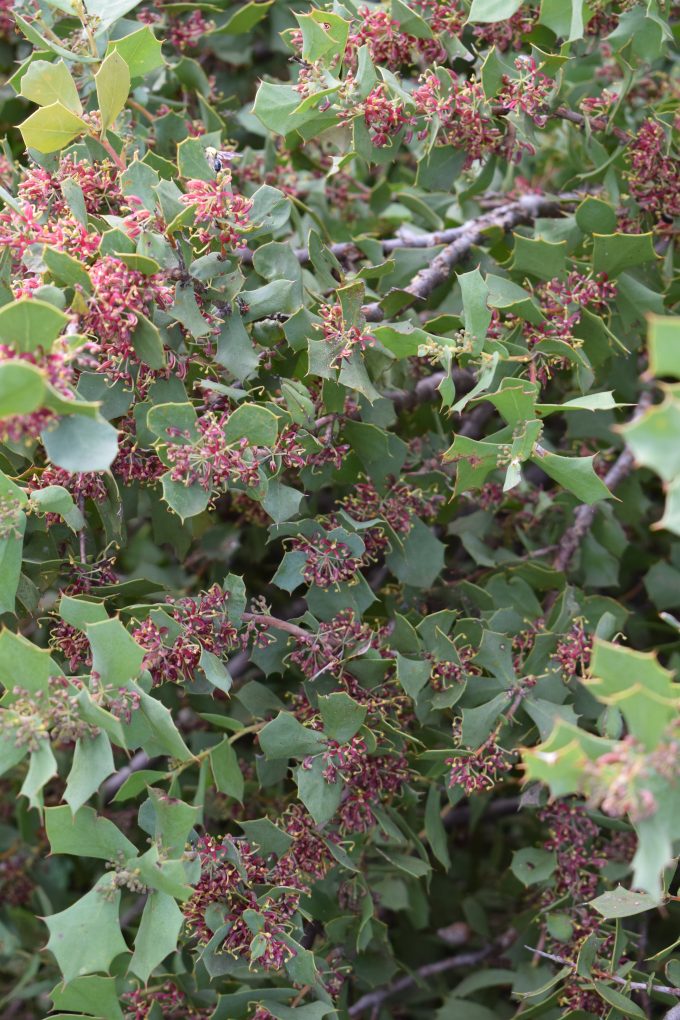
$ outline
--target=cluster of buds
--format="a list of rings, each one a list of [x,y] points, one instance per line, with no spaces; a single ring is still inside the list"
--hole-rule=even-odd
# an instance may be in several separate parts
[[[147,449],[139,450],[136,433],[136,424],[133,416],[128,416],[117,423],[119,434],[118,452],[111,468],[112,473],[127,486],[137,482],[144,486],[151,486],[159,479],[166,469],[157,454],[152,450]]]
[[[582,676],[587,673],[591,660],[593,636],[585,631],[584,620],[576,620],[572,625],[570,632],[559,640],[556,647],[555,657],[560,664],[564,679],[567,680],[574,676]]]
[[[228,594],[214,584],[209,590],[196,597],[189,597],[177,600],[168,600],[168,611],[182,631],[170,645],[165,644],[168,629],[158,625],[149,617],[133,630],[132,636],[146,652],[142,666],[149,671],[156,686],[166,682],[179,682],[192,679],[204,649],[219,656],[224,656],[233,650],[238,642],[237,630],[228,617],[227,610]]]
[[[269,970],[278,971],[295,953],[286,938],[290,920],[297,908],[299,895],[292,890],[273,890],[271,894],[263,896],[259,887],[271,884],[271,871],[266,862],[246,841],[204,835],[199,840],[195,849],[201,864],[201,877],[191,898],[183,906],[187,930],[205,945],[219,928],[228,927],[219,949],[237,958],[244,958]],[[214,918],[218,912],[216,908],[221,908],[222,920],[213,930]],[[210,907],[211,922],[206,919]]]
[[[588,782],[589,802],[600,807],[604,813],[612,817],[629,817],[634,823],[650,817],[657,811],[657,801],[648,784],[654,775],[652,757],[631,735],[627,735],[610,751],[585,764],[585,772]],[[677,750],[673,746],[672,754]],[[676,777],[672,774],[671,781]]]
[[[93,670],[91,673],[90,688],[92,699],[99,707],[106,709],[114,718],[126,724],[130,723],[134,712],[139,708],[141,699],[138,691],[127,688],[123,686],[117,687],[113,685],[102,683],[100,674]]]
[[[42,740],[49,740],[54,744],[70,744],[79,739],[95,737],[99,732],[98,728],[82,719],[79,712],[78,695],[82,682],[75,678],[67,678],[63,676],[49,677],[47,690],[41,690],[31,693],[18,685],[12,689],[13,700],[2,713],[0,725],[5,739],[12,739],[16,747],[25,747],[30,751],[37,751]]]
[[[8,907],[18,907],[26,905],[30,900],[36,885],[30,876],[28,867],[29,863],[28,855],[20,851],[14,852],[4,852],[0,857],[0,896],[4,905]]]
[[[0,495],[0,541],[10,538],[17,538],[21,537],[21,529],[20,525],[22,508],[22,502],[19,497],[9,491],[8,493]]]
[[[347,544],[322,532],[317,532],[311,538],[304,536],[290,540],[290,546],[292,550],[304,552],[306,557],[303,569],[303,576],[306,583],[311,586],[315,586],[325,590],[336,588],[343,583],[355,582],[357,573],[361,566],[361,559],[356,556]]]
[[[374,807],[390,801],[400,794],[409,776],[408,762],[403,754],[386,750],[382,753],[369,754],[366,742],[360,735],[356,735],[349,742],[342,744],[330,739],[322,757],[324,779],[331,784],[343,780],[345,789],[338,815],[339,830],[343,834],[368,832],[376,823]],[[311,768],[312,759],[304,759],[303,768]]]
[[[322,305],[320,309],[322,324],[315,324],[315,328],[322,332],[324,341],[332,348],[333,356],[330,364],[338,366],[345,360],[349,359],[356,350],[362,352],[375,344],[375,337],[355,325],[351,326],[345,322],[341,305],[339,303],[332,305]]]
[[[677,154],[670,151],[666,130],[658,121],[648,119],[639,127],[635,139],[628,148],[627,155],[630,165],[628,176],[630,193],[642,210],[652,216],[657,225],[669,224],[680,215],[680,175]]]
[[[301,880],[301,875],[316,880],[322,879],[333,866],[335,861],[328,847],[319,834],[312,818],[301,804],[293,804],[286,811],[281,821],[287,834],[292,837],[293,842],[289,848],[278,860],[272,872],[272,878],[278,885],[293,888],[299,887],[302,891],[306,891],[306,883]]]
[[[213,1012],[213,1008],[199,1008],[192,1005],[187,998],[185,993],[173,981],[166,981],[159,987],[140,989],[129,992],[123,993],[122,998],[124,1020],[149,1020],[155,1003],[159,1006],[163,1020],[207,1020]]]
[[[459,37],[461,34],[467,20],[467,13],[458,0],[415,0],[415,6],[419,9],[421,14],[428,22],[435,36],[444,33],[450,36]]]
[[[411,530],[415,515],[430,524],[435,519],[444,500],[442,495],[435,493],[426,496],[422,491],[405,482],[393,482],[382,496],[370,481],[355,484],[351,493],[338,501],[338,505],[356,521],[364,523],[381,517],[397,535],[407,535]],[[374,554],[384,550],[388,543],[380,526],[366,529],[361,533],[368,550]]]
[[[235,192],[232,187],[232,175],[228,169],[223,169],[214,180],[208,181],[193,179],[187,182],[186,190],[181,200],[185,205],[194,207],[196,225],[205,224],[198,231],[198,241],[203,244],[209,244],[213,239],[217,239],[222,250],[243,248],[245,244],[244,236],[250,228],[250,211],[252,207],[252,201]]]
[[[481,47],[495,47],[502,52],[506,52],[511,49],[516,50],[524,45],[524,38],[535,26],[538,16],[538,9],[532,9],[527,5],[522,4],[521,8],[509,18],[488,24],[475,25],[473,31],[475,37]]]

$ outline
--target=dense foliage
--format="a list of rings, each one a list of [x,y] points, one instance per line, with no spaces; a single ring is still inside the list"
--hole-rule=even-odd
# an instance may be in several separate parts
[[[675,244],[680,202],[677,150],[680,88],[674,46],[680,7],[674,0],[340,0],[317,8],[304,1],[1,0],[0,311],[0,779],[0,1009],[7,1020],[84,1017],[112,1020],[216,1020],[646,1018],[680,1016],[676,852],[680,837],[680,619],[680,329]]]

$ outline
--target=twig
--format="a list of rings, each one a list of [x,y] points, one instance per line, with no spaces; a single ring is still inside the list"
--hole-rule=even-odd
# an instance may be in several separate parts
[[[399,993],[418,985],[421,980],[452,970],[475,966],[495,953],[505,951],[515,938],[515,932],[511,930],[492,943],[470,953],[456,955],[434,963],[428,964],[382,988],[377,989],[363,996],[347,1010],[350,1017],[358,1017],[368,1009],[379,1007],[386,1000]]]
[[[563,572],[567,570],[576,551],[592,525],[598,508],[598,504],[581,505],[576,511],[574,522],[567,530],[560,541],[558,551],[553,562],[553,569]],[[610,490],[614,490],[634,467],[634,457],[629,449],[625,449],[619,456],[604,478],[604,482]],[[637,420],[651,404],[652,398],[650,392],[644,392],[641,397],[632,416],[631,421]]]
[[[619,975],[595,971],[596,975],[634,991],[648,991],[680,997],[680,988],[672,986],[649,984],[649,982],[633,981]],[[563,966],[568,966],[575,970],[576,964],[566,958],[531,947],[525,946],[528,951]]]
[[[419,233],[403,233],[378,241],[382,246],[383,254],[389,254],[400,249],[417,249],[448,245],[466,236],[479,225],[483,223],[482,230],[491,225],[503,225],[495,222],[500,214],[506,214],[509,209],[516,209],[522,212],[522,216],[509,225],[513,226],[525,220],[530,221],[536,215],[558,215],[560,203],[576,201],[581,197],[576,194],[566,193],[550,199],[532,195],[526,196],[513,203],[506,202],[476,219],[462,225],[438,231]],[[337,258],[361,258],[365,257],[355,242],[340,242],[328,246],[328,250]],[[294,249],[295,258],[303,264],[309,261],[309,252],[306,246]],[[249,264],[253,258],[253,251],[246,250],[240,257],[242,262]],[[545,209],[533,214],[527,212],[538,202],[545,203]]]
[[[454,266],[466,256],[472,247],[483,240],[484,231],[495,226],[505,232],[522,223],[529,223],[541,215],[559,216],[562,212],[559,199],[536,195],[526,195],[518,200],[484,214],[455,230],[455,236],[431,262],[428,266],[421,270],[401,292],[410,295],[413,301],[426,299],[442,284],[448,280]],[[385,318],[385,313],[379,302],[374,302],[363,307],[363,312],[367,321],[378,322]]]
[[[298,626],[285,620],[265,614],[261,614],[245,612],[241,615],[243,620],[257,623],[284,631],[308,643],[312,636],[309,632]]]

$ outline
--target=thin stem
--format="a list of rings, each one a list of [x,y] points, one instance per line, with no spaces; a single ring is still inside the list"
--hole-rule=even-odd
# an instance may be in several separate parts
[[[286,620],[264,614],[244,612],[241,618],[247,622],[255,622],[269,627],[273,627],[286,632],[306,642],[310,640],[312,636],[309,632],[298,626]]]
[[[680,997],[680,988],[672,986],[652,984],[640,981],[632,981],[619,975],[615,975],[604,971],[594,970],[593,975],[613,982],[635,991],[649,991]],[[545,952],[539,949],[525,946],[528,951],[558,964],[576,969],[576,964],[572,961],[557,955]]]
[[[100,136],[95,136],[102,147],[107,153],[116,166],[123,171],[126,169],[126,164],[121,155],[116,152],[112,145],[106,137],[104,135]]]

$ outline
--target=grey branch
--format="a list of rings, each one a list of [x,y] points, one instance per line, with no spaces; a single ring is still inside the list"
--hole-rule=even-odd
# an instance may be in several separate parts
[[[592,526],[597,510],[597,504],[580,506],[576,511],[574,522],[564,534],[559,544],[558,551],[553,562],[554,570],[564,571],[568,569],[577,549]],[[634,468],[634,459],[631,451],[625,448],[605,476],[603,481],[612,492]],[[630,421],[636,421],[651,404],[651,395],[648,391],[641,396]]]
[[[634,991],[649,991],[667,995],[671,995],[680,998],[680,987],[652,984],[647,981],[633,981],[619,975],[603,974],[604,978]],[[529,952],[563,966],[568,966],[575,970],[576,964],[566,958],[527,946],[524,946]],[[680,1011],[674,1015],[674,1020],[676,1016],[680,1017]]]
[[[537,195],[526,195],[518,200],[499,207],[459,227],[431,235],[439,244],[446,238],[446,245],[425,268],[420,271],[402,291],[411,296],[412,300],[425,300],[442,284],[448,280],[454,266],[468,254],[472,247],[483,240],[484,231],[496,226],[505,232],[522,223],[530,223],[539,216],[560,216],[562,209],[559,198]],[[386,317],[379,301],[364,306],[363,311],[367,321],[380,322]],[[426,246],[409,243],[409,247]],[[406,247],[402,242],[398,247]]]
[[[357,1017],[369,1009],[378,1009],[384,1001],[419,984],[423,980],[451,970],[475,966],[494,954],[502,952],[511,944],[515,937],[515,931],[509,931],[494,942],[472,952],[458,954],[424,966],[413,972],[385,986],[364,995],[348,1009],[348,1016]]]

